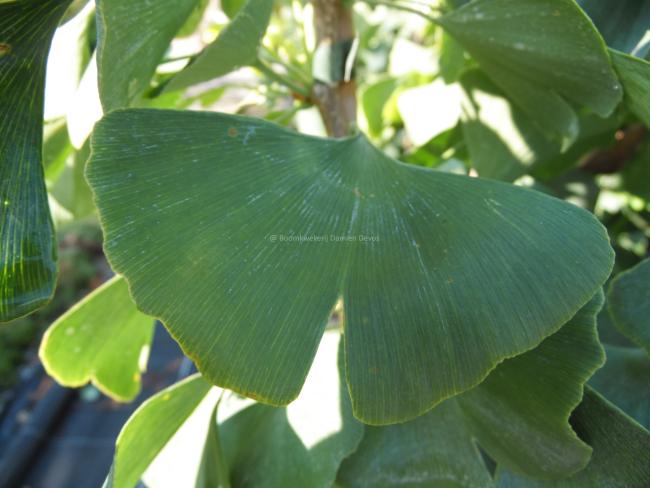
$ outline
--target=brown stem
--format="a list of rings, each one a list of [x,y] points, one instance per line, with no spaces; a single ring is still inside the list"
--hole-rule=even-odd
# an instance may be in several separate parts
[[[356,83],[352,77],[345,78],[342,76],[334,81],[328,81],[316,80],[312,93],[312,99],[318,107],[329,135],[335,137],[343,137],[349,134],[355,125],[356,121]],[[352,12],[350,8],[345,5],[345,0],[312,0],[314,11],[314,21],[316,36],[317,48],[325,46],[331,47],[330,52],[336,52],[337,47],[352,45],[355,35]],[[343,66],[339,57],[338,61],[333,61],[332,65],[340,64],[340,71],[343,75]]]

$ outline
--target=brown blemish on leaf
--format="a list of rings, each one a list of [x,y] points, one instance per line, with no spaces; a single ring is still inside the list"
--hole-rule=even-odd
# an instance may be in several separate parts
[[[233,137],[233,138],[237,136],[238,134],[238,130],[234,127],[230,127],[227,132],[229,137]]]
[[[4,56],[10,53],[11,51],[11,45],[6,43],[0,43],[0,57]]]

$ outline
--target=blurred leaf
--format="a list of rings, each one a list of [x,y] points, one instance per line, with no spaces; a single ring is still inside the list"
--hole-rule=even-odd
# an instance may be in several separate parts
[[[465,73],[460,82],[466,95],[463,101],[463,131],[473,165],[479,176],[507,181],[513,181],[527,172],[533,164],[560,153],[559,145],[548,140],[539,130],[534,120],[510,102],[503,92],[478,70],[474,70]]]
[[[646,0],[578,0],[578,4],[583,8],[593,21],[607,43],[611,48],[628,53],[638,50],[635,55],[643,58],[649,47],[647,35],[650,24],[650,1]]]
[[[139,312],[131,301],[126,283],[122,277],[115,277],[87,296],[54,322],[43,337],[39,353],[41,359],[48,373],[64,386],[79,387],[91,381],[103,392],[119,401],[129,401],[135,398],[140,390],[140,372],[144,370],[146,363],[142,364],[142,359],[146,360],[153,332],[153,319]]]
[[[432,411],[409,422],[385,427],[366,427],[366,433],[357,451],[343,462],[338,478],[339,483],[343,488],[379,487],[386,488],[401,487],[405,488],[454,487],[487,488],[495,486],[469,433],[462,422],[462,416],[456,403],[452,400],[439,405]]]
[[[43,165],[45,172],[45,179],[48,186],[54,183],[63,170],[69,157],[74,153],[74,149],[70,142],[65,118],[61,118],[45,122],[44,129],[43,156]]]
[[[645,349],[650,355],[650,259],[646,259],[634,267],[617,275],[610,285],[608,295],[608,307],[614,323],[621,333],[637,344]]]
[[[376,138],[380,137],[386,125],[383,114],[385,105],[392,94],[399,84],[396,79],[390,77],[384,78],[366,86],[361,90],[359,95],[361,107],[365,118],[369,135]]]
[[[584,382],[604,363],[604,353],[597,336],[596,315],[602,306],[604,295],[600,292],[557,332],[546,339],[536,348],[519,356],[504,361],[477,387],[457,397],[462,412],[472,434],[491,457],[504,467],[529,476],[543,479],[565,477],[582,469],[589,461],[592,449],[579,439],[569,425],[569,416],[582,398]]]
[[[97,57],[99,89],[103,108],[107,112],[114,109],[129,106],[132,101],[149,86],[149,82],[171,41],[195,8],[199,0],[157,0],[153,2],[134,2],[130,0],[98,0],[97,7],[98,36],[99,40]]]
[[[607,360],[604,367],[597,371],[589,383],[614,404],[646,428],[650,429],[650,386],[650,359],[643,349],[614,346],[606,346]]]
[[[110,488],[133,488],[151,462],[203,400],[210,390],[211,386],[198,375],[194,375],[156,394],[143,403],[129,419],[118,436],[113,464],[107,485]]]
[[[628,161],[621,173],[623,185],[625,190],[650,202],[650,186],[648,183],[650,180],[650,143],[646,143],[640,148],[638,152],[632,160]]]
[[[104,224],[106,253],[115,269],[126,276],[136,303],[146,313],[160,317],[209,381],[271,404],[286,404],[298,395],[332,309],[341,294],[345,305],[348,378],[356,416],[368,423],[390,423],[418,416],[445,398],[477,385],[499,361],[529,349],[557,330],[590,299],[609,274],[613,257],[604,229],[589,212],[537,192],[499,183],[443,173],[398,163],[379,152],[361,135],[336,141],[301,135],[261,120],[224,114],[151,110],[128,110],[109,114],[96,127],[87,173]]]
[[[75,218],[83,218],[93,213],[95,209],[90,188],[85,180],[84,173],[85,164],[90,154],[90,143],[88,139],[82,148],[70,157],[66,159],[66,163],[56,179],[50,186],[49,191],[51,196]]]
[[[230,481],[229,470],[225,460],[220,439],[219,428],[217,424],[216,416],[219,404],[219,401],[214,409],[213,414],[210,416],[208,430],[195,485],[195,488],[230,488]],[[247,441],[251,442],[250,437]]]
[[[222,9],[227,16],[232,20],[246,2],[246,0],[220,0],[220,4]]]
[[[195,60],[173,78],[166,87],[166,91],[177,90],[222,76],[240,67],[252,65],[257,61],[258,48],[269,23],[273,5],[273,0],[248,0],[243,7],[213,43],[206,47]]]
[[[589,19],[572,0],[477,0],[438,19],[439,23],[460,42],[493,80],[548,134],[559,138],[566,147],[576,138],[578,131],[577,117],[569,102],[586,106],[603,117],[610,115],[621,100],[622,90],[611,65],[603,40]]]
[[[465,65],[464,49],[457,41],[446,32],[443,31],[441,39],[440,57],[439,61],[440,65],[440,74],[444,81],[449,84],[458,81]]]
[[[195,0],[195,6],[185,21],[183,25],[176,34],[177,37],[188,37],[195,33],[200,26],[211,0]]]
[[[497,475],[498,488],[644,488],[650,485],[650,464],[647,460],[647,454],[650,450],[650,433],[590,388],[586,388],[583,400],[572,416],[572,422],[577,432],[583,440],[592,446],[593,454],[590,462],[586,469],[567,479],[562,480],[544,481],[523,478],[500,468]]]
[[[643,121],[647,127],[650,127],[650,98],[648,95],[650,92],[650,63],[644,60],[615,51],[611,50],[612,59],[625,91],[625,102],[629,109]]]
[[[448,85],[439,77],[431,84],[405,90],[399,94],[397,102],[400,115],[404,123],[407,134],[413,145],[417,147],[421,146],[437,135],[453,127],[457,124],[461,114],[461,106],[462,92],[458,84]]]
[[[363,425],[354,419],[345,383],[343,348],[338,346],[342,334],[337,331],[325,333],[303,390],[298,398],[286,408],[277,408],[256,403],[226,420],[221,426],[221,437],[227,461],[231,469],[231,480],[234,486],[331,488],[342,460],[355,451],[363,435]]]
[[[53,34],[71,0],[25,0],[0,4],[0,108],[2,115],[0,122],[0,231],[0,322],[8,321],[32,312],[49,301],[53,293],[56,279],[56,244],[47,200],[42,161],[44,85],[47,55]]]

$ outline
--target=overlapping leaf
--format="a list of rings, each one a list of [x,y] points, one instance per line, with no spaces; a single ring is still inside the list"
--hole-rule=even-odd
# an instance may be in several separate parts
[[[197,374],[162,391],[149,399],[140,406],[125,425],[118,436],[113,464],[106,485],[111,488],[130,488],[134,487],[148,466],[194,411],[210,391],[211,386]]]
[[[219,428],[225,457],[230,470],[230,480],[234,486],[277,487],[290,487],[331,488],[342,460],[353,452],[361,441],[364,430],[362,424],[353,418],[350,400],[345,387],[345,376],[343,358],[343,347],[339,348],[340,332],[326,332],[304,388],[297,400],[286,408],[278,408],[260,404],[254,404],[226,420]]]
[[[646,455],[650,450],[650,433],[594,391],[590,389],[586,389],[583,401],[572,416],[572,423],[582,439],[593,447],[593,455],[588,467],[566,480],[542,481],[521,477],[501,469],[497,478],[498,488],[644,488],[650,485],[650,464]]]
[[[356,453],[344,462],[338,480],[345,486],[443,486],[446,479],[454,486],[471,487],[491,487],[491,479],[476,450],[475,440],[498,462],[528,476],[548,479],[566,477],[586,466],[590,459],[591,448],[577,437],[569,424],[569,415],[581,400],[584,383],[602,362],[603,354],[596,332],[595,316],[602,304],[602,293],[599,293],[563,327],[533,350],[503,362],[479,386],[440,405],[416,420],[393,426],[367,429],[362,443]]]
[[[650,40],[647,35],[650,18],[650,1],[646,0],[578,0],[578,4],[583,8],[593,21],[606,42],[611,48],[644,57],[650,47]]]
[[[613,256],[602,226],[586,211],[539,193],[504,184],[425,170],[396,162],[372,147],[362,135],[337,141],[303,136],[261,120],[229,115],[167,111],[133,110],[110,113],[96,128],[87,175],[95,194],[105,232],[107,254],[114,268],[125,275],[140,309],[161,318],[209,381],[272,404],[285,404],[296,398],[311,363],[331,310],[341,294],[345,305],[348,379],[356,416],[370,423],[388,423],[415,417],[447,397],[477,385],[500,360],[532,348],[566,322],[591,297],[609,273]]]
[[[245,4],[238,10],[231,22],[220,34],[218,38],[211,44],[187,67],[171,80],[166,89],[170,91],[179,89],[213,79],[241,67],[254,64],[257,59],[257,51],[269,23],[273,5],[273,0],[247,0]]]
[[[465,95],[463,102],[463,132],[472,161],[473,166],[481,177],[512,181],[527,172],[533,164],[559,152],[559,146],[545,138],[533,120],[510,102],[503,92],[478,70],[472,70],[463,75],[461,82]]]
[[[641,348],[632,348],[606,345],[607,359],[605,366],[598,371],[590,381],[590,384],[600,392],[610,401],[646,428],[650,430],[650,358]]]
[[[650,259],[646,259],[634,267],[618,275],[611,283],[608,294],[608,307],[614,323],[622,334],[645,349],[650,355]]]
[[[0,146],[0,321],[8,321],[31,312],[46,303],[52,295],[56,277],[56,245],[48,205],[42,166],[43,115],[45,71],[47,56],[53,33],[71,0],[24,0],[0,4]]]
[[[442,487],[477,488],[488,488],[494,485],[476,445],[462,420],[462,415],[457,404],[453,400],[441,404],[432,411],[414,420],[401,424],[382,427],[366,427],[366,433],[357,451],[342,464],[337,481],[344,488],[378,487],[387,488],[405,487],[414,488]]]
[[[147,351],[153,334],[153,319],[139,312],[131,301],[126,283],[121,277],[115,277],[89,295],[59,318],[46,332],[40,348],[40,357],[48,373],[65,386],[78,387],[90,381],[107,394],[123,401],[132,400],[140,391],[140,372],[145,368],[141,362],[147,358]]]
[[[477,387],[456,398],[471,431],[485,450],[502,465],[529,476],[541,478],[559,478],[578,471],[588,463],[592,450],[576,436],[569,424],[570,415],[580,402],[583,392],[583,385],[604,361],[604,355],[596,330],[596,316],[602,306],[604,296],[600,292],[556,333],[549,337],[533,350],[503,362]]]
[[[612,50],[611,52],[614,65],[622,83],[625,91],[625,101],[630,110],[634,113],[650,128],[650,97],[647,96],[650,91],[650,63],[642,59]]]
[[[622,90],[611,65],[603,40],[589,19],[572,0],[477,0],[439,18],[439,23],[461,43],[489,76],[547,133],[562,139],[565,145],[573,141],[578,133],[577,117],[570,103],[584,105],[603,117],[609,115],[621,100]]]
[[[157,0],[153,2],[135,2],[128,0],[99,0],[97,5],[98,33],[98,80],[102,105],[105,111],[127,106],[147,87],[154,72],[174,36],[183,25],[200,0]]]

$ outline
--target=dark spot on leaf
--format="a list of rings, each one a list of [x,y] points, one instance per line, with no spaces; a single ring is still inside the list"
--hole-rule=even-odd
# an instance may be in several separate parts
[[[234,127],[230,127],[227,132],[229,137],[236,137],[238,134],[238,130]]]
[[[6,43],[0,43],[0,57],[2,57],[10,53],[11,51],[11,45]]]

